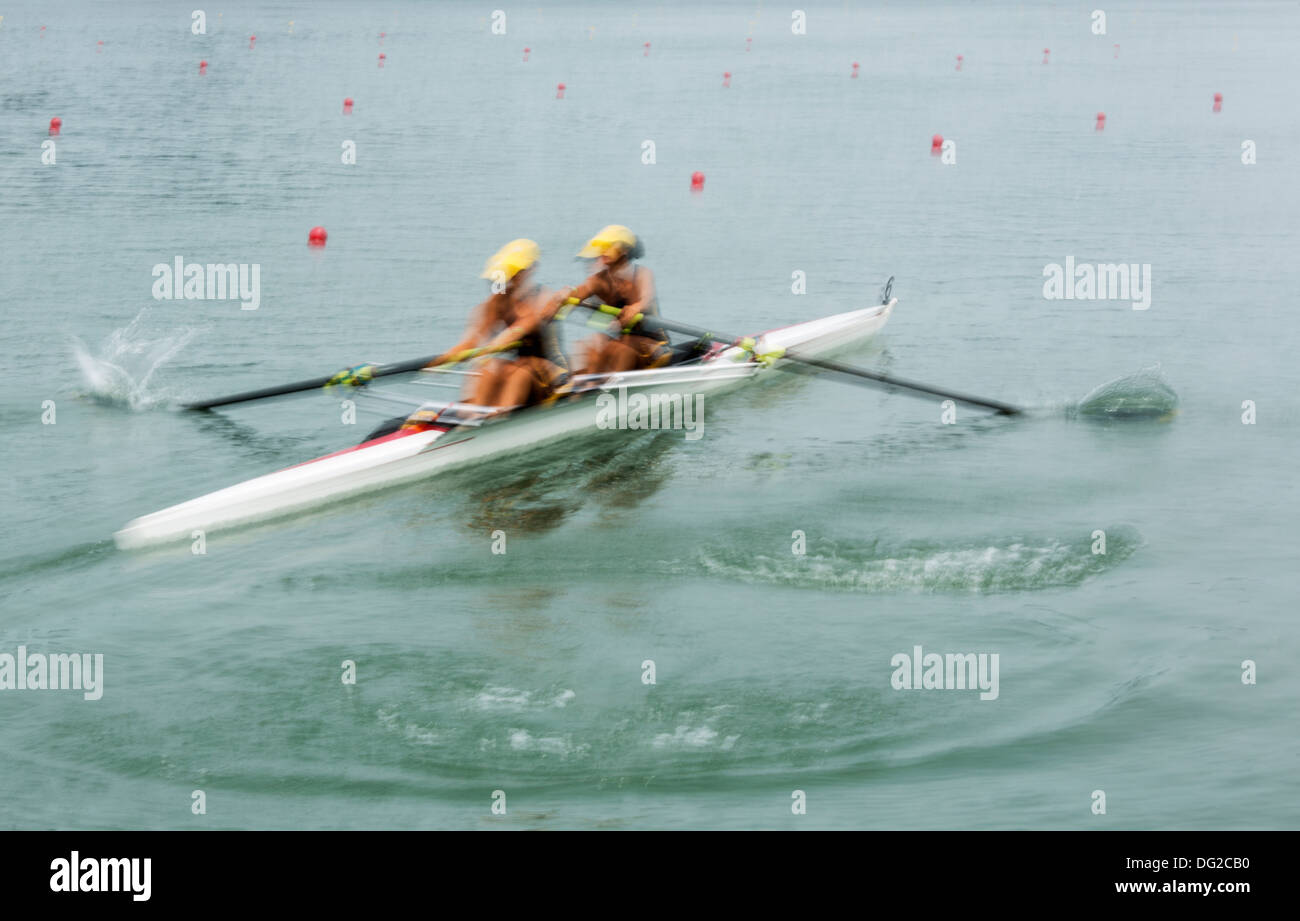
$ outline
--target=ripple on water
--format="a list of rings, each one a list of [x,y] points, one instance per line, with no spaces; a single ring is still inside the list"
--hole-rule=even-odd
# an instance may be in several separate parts
[[[751,544],[741,541],[703,548],[689,566],[697,566],[708,575],[796,587],[859,592],[1004,592],[1040,590],[1075,585],[1117,567],[1137,550],[1142,541],[1135,531],[1124,527],[1106,530],[1106,553],[1096,554],[1089,534],[1071,541],[1053,537],[1002,537],[967,541],[957,545],[920,542],[891,543],[884,539],[861,541],[825,541],[811,545],[803,556],[754,554]]]

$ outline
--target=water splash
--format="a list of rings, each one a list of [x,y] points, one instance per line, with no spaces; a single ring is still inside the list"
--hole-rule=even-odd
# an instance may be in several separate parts
[[[1108,382],[1094,389],[1073,408],[1073,415],[1105,419],[1128,418],[1168,418],[1176,411],[1179,403],[1178,395],[1164,378],[1158,364]]]
[[[143,309],[128,325],[109,334],[94,354],[80,339],[73,339],[73,353],[80,369],[85,387],[84,395],[106,404],[124,406],[134,411],[146,410],[171,402],[167,395],[149,392],[149,384],[155,372],[184,348],[194,336],[196,330],[188,328],[171,331],[161,335],[146,328],[147,309]]]

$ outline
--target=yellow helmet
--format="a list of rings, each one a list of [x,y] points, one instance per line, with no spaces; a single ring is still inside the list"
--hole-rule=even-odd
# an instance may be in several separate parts
[[[539,259],[540,251],[538,244],[532,240],[520,238],[512,241],[504,246],[488,260],[480,277],[492,279],[499,273],[509,280],[519,273],[534,266]]]
[[[577,254],[577,258],[596,258],[606,253],[615,246],[620,246],[627,254],[633,258],[639,257],[641,253],[641,245],[636,235],[627,227],[620,225],[610,225],[604,228],[585,245]]]

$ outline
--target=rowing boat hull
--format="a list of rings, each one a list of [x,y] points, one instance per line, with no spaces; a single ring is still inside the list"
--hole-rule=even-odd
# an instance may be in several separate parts
[[[525,410],[476,428],[461,427],[399,432],[308,462],[256,478],[133,520],[114,535],[119,549],[130,549],[194,537],[194,531],[209,532],[276,518],[374,490],[422,479],[430,475],[544,443],[597,430],[595,400],[579,399]],[[723,392],[769,372],[736,347],[717,349],[701,363],[615,375],[602,384],[601,390],[612,392],[624,387],[647,396]],[[787,349],[805,357],[823,357],[872,337],[887,321],[896,301],[889,304],[843,313],[770,331],[758,337],[758,353]]]

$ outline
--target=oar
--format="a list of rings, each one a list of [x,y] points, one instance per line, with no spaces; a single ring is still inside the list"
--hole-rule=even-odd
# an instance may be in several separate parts
[[[418,371],[438,361],[440,354],[381,366],[363,366],[359,369],[352,369],[329,376],[249,391],[215,399],[188,404],[182,408],[189,410],[208,410],[223,406],[324,388],[332,385],[347,384],[356,386],[374,378]],[[478,348],[466,350],[447,357],[438,364],[451,364],[465,361],[488,353],[488,349]],[[518,346],[518,341],[491,350],[492,352],[505,351]]]
[[[801,356],[796,352],[779,350],[771,354],[771,358],[782,358],[793,362],[839,373],[851,377],[881,385],[945,398],[969,405],[992,410],[1000,414],[1013,415],[1022,412],[1018,407],[998,401],[980,398],[943,389],[923,383],[890,376],[831,360]],[[710,339],[731,344],[752,352],[755,347],[755,339],[748,337],[736,337],[709,331],[657,317],[638,314],[631,325],[639,323],[648,328],[674,332],[704,340]],[[566,303],[617,317],[621,310],[608,305],[581,303],[570,297]]]

